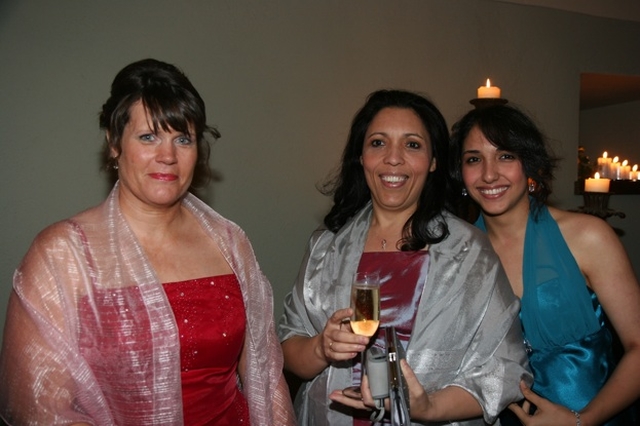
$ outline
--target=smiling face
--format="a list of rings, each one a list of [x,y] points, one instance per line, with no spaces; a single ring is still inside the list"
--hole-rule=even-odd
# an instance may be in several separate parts
[[[501,215],[517,209],[529,209],[528,188],[527,178],[520,160],[515,154],[499,149],[488,140],[477,126],[471,129],[463,144],[462,155],[462,179],[470,197],[477,202],[485,214],[491,216]]]
[[[191,136],[170,129],[166,131],[160,127],[154,132],[151,120],[142,103],[139,101],[131,106],[129,113],[130,118],[124,130],[121,141],[121,152],[117,159],[121,202],[129,202],[138,203],[155,208],[163,208],[175,205],[187,191],[191,183],[197,158],[197,143]],[[116,155],[116,151],[112,149],[112,155]]]
[[[429,135],[422,121],[414,111],[408,108],[383,108],[370,123],[365,136],[361,161],[368,186],[370,190],[374,209],[412,213],[415,209],[429,172],[435,170],[436,165],[433,157]]]

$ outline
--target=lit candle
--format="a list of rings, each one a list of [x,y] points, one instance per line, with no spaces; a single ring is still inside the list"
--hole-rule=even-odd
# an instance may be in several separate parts
[[[478,88],[477,93],[477,98],[500,98],[501,91],[499,87],[495,86],[491,86],[490,79],[487,79],[486,86],[482,86]]]
[[[638,172],[638,166],[636,163],[632,168],[631,179],[635,181],[640,179],[640,172]]]
[[[610,176],[612,179],[619,180],[621,179],[621,166],[619,162],[619,157],[615,156],[611,164],[611,172]]]
[[[628,160],[624,160],[622,163],[621,170],[621,179],[628,180],[632,179],[631,178],[631,167],[632,166],[628,165]]]
[[[598,171],[601,177],[606,178],[610,177],[611,159],[612,158],[608,158],[608,154],[605,150],[605,152],[603,152],[603,156],[597,159]]]
[[[587,192],[596,192],[605,193],[609,192],[610,179],[604,178],[600,178],[599,173],[595,172],[594,178],[589,178],[585,180],[585,184],[584,191]]]

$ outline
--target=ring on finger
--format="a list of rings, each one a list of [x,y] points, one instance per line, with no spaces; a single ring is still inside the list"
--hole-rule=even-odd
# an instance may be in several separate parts
[[[329,348],[332,352],[333,351],[332,347],[333,343],[333,341],[330,341],[329,344]]]

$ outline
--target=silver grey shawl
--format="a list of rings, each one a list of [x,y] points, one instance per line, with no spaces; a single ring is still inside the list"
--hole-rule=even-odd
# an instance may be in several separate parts
[[[407,360],[428,393],[449,386],[459,386],[473,395],[482,407],[485,418],[445,423],[456,425],[482,425],[495,422],[498,415],[508,404],[522,398],[518,385],[522,377],[530,378],[518,314],[520,305],[519,300],[513,293],[499,260],[485,235],[472,226],[445,212],[443,216],[449,228],[449,236],[440,243],[429,246],[430,265],[407,350]],[[349,306],[350,283],[359,264],[370,222],[371,208],[369,204],[336,234],[321,228],[313,233],[293,291],[286,296],[284,313],[279,323],[278,332],[281,342],[295,335],[314,336],[322,331],[328,319],[336,310]],[[300,425],[319,426],[352,425],[352,419],[326,397],[332,390],[344,388],[352,384],[351,362],[333,364],[312,380],[303,384],[294,403]]]

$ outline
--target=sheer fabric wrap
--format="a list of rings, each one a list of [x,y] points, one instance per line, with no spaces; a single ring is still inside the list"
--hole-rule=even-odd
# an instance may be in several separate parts
[[[452,425],[481,425],[494,422],[500,412],[510,403],[522,398],[519,388],[521,378],[531,382],[518,313],[520,305],[488,240],[479,230],[443,211],[450,233],[443,242],[430,246],[430,265],[407,350],[407,360],[427,392],[451,386],[461,387],[473,395],[483,409],[483,418],[459,422],[445,422]],[[349,306],[350,284],[360,262],[371,217],[371,205],[368,205],[336,234],[321,228],[311,236],[308,250],[292,292],[285,298],[285,311],[279,323],[278,331],[281,342],[295,335],[314,336],[322,331],[328,319],[335,311]],[[352,424],[352,417],[327,399],[328,392],[352,385],[351,362],[333,364],[312,380],[303,384],[296,397],[295,406],[300,425],[346,426]]]
[[[162,287],[142,249],[120,211],[117,184],[105,202],[70,219],[50,226],[37,236],[14,276],[13,290],[10,297],[0,365],[0,414],[11,425],[51,425],[84,422],[96,425],[181,425],[183,421],[181,395],[179,341],[174,316]],[[243,389],[250,408],[252,425],[294,425],[293,412],[282,370],[282,356],[272,317],[272,292],[269,282],[259,268],[249,241],[239,227],[221,216],[191,194],[187,194],[182,205],[197,217],[206,233],[216,242],[240,282],[246,312],[247,324],[245,344],[246,368]]]

